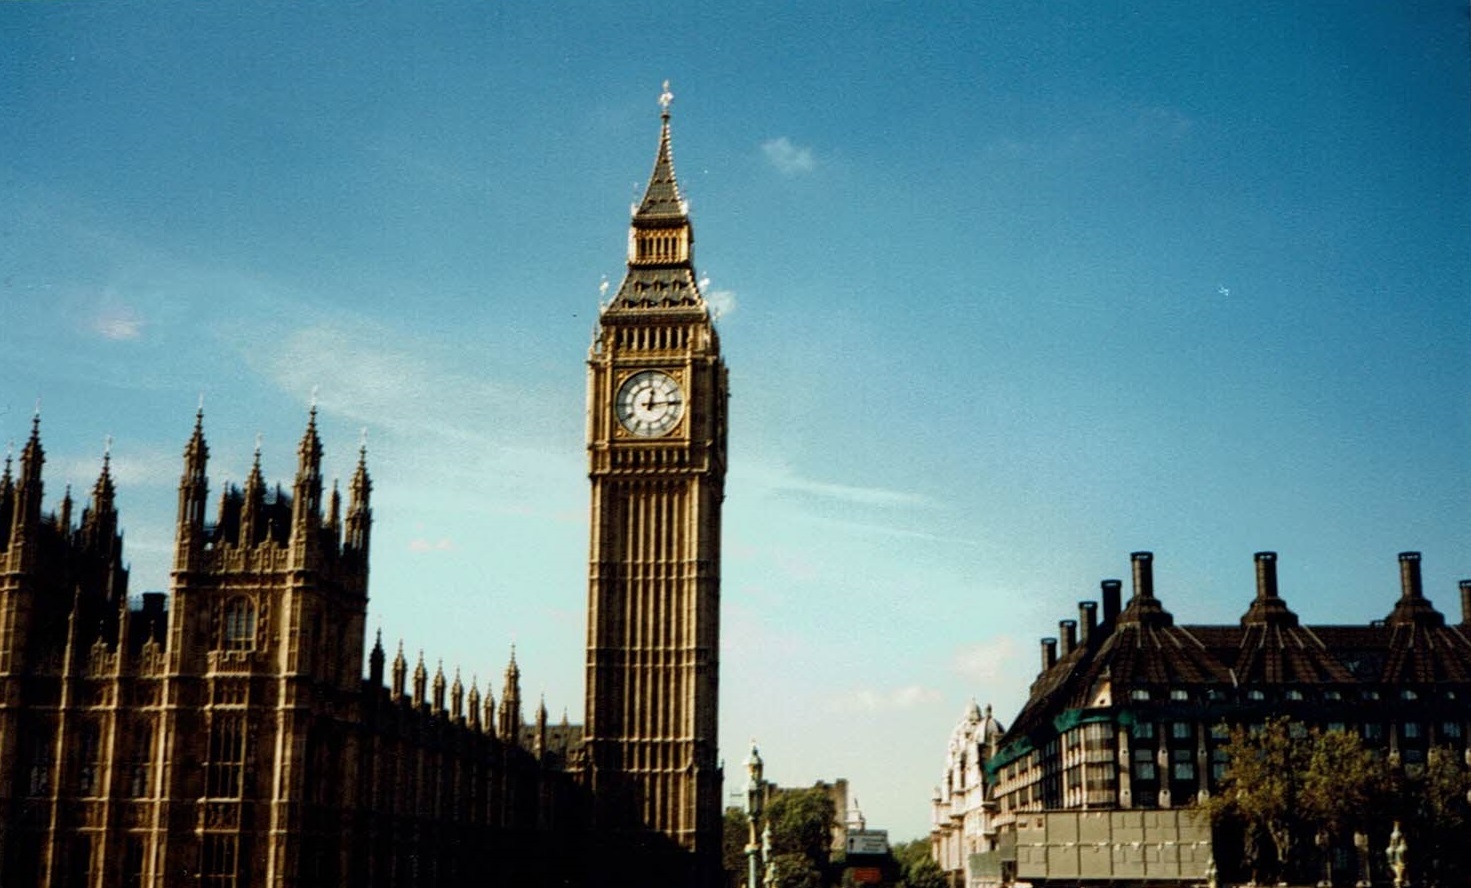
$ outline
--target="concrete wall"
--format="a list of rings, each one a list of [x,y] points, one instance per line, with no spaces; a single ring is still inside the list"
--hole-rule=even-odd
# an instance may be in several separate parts
[[[1017,815],[1016,876],[1020,879],[1203,879],[1212,852],[1209,822],[1188,809],[1156,810],[1042,812]]]

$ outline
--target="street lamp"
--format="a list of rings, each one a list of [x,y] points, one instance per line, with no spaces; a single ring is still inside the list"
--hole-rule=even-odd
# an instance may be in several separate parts
[[[745,761],[748,777],[746,789],[746,812],[748,816],[749,835],[745,851],[748,858],[748,878],[746,888],[758,888],[758,875],[760,868],[758,857],[762,851],[762,846],[758,842],[757,826],[764,809],[764,794],[763,763],[753,737],[749,758]]]

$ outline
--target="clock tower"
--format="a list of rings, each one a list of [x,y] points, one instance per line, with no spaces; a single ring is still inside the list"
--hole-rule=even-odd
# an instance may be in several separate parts
[[[601,310],[599,330],[590,350],[587,433],[591,503],[584,774],[594,799],[594,822],[610,867],[635,866],[645,884],[714,886],[720,874],[722,805],[717,733],[721,505],[726,464],[727,376],[711,314],[693,269],[693,229],[672,167],[668,83],[664,86],[658,153],[645,194],[632,213],[626,274],[615,296]]]

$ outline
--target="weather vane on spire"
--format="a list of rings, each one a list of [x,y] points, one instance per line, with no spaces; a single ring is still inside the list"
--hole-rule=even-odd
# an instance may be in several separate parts
[[[674,97],[670,89],[670,82],[666,79],[663,83],[663,90],[659,98],[659,103],[661,107],[663,116],[669,116],[669,109]]]

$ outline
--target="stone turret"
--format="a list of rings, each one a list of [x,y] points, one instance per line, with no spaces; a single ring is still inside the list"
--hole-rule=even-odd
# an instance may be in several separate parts
[[[505,672],[505,679],[500,706],[497,733],[505,742],[518,744],[523,723],[520,690],[520,674],[513,647],[508,665]]]

